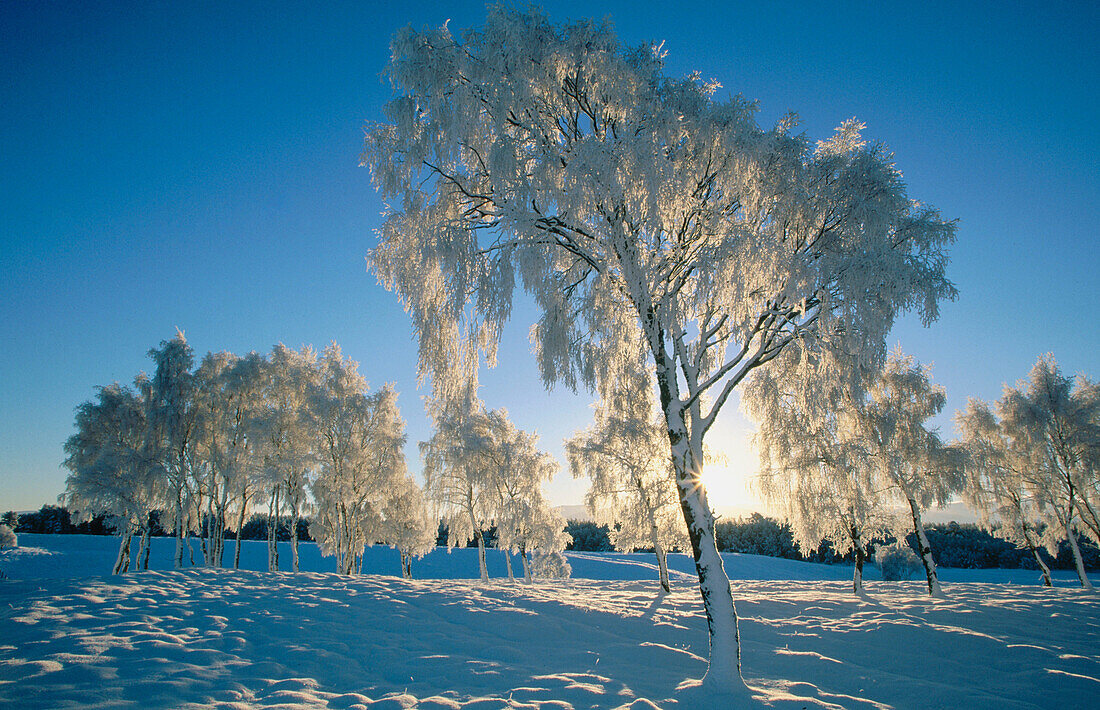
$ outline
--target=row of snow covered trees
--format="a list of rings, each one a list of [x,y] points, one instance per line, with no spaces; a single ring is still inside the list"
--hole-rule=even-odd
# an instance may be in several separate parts
[[[854,552],[854,591],[862,594],[862,568],[870,539],[914,533],[931,595],[943,595],[921,514],[930,504],[943,505],[959,493],[980,515],[984,528],[1031,550],[1049,587],[1050,573],[1038,552],[1041,545],[1054,555],[1060,541],[1068,541],[1082,586],[1090,587],[1076,538],[1081,532],[1100,542],[1100,388],[1082,376],[1075,381],[1062,374],[1051,356],[1041,357],[1026,382],[1007,390],[994,409],[975,399],[957,417],[963,439],[946,445],[928,423],[946,404],[944,389],[930,382],[930,371],[896,350],[860,394],[836,392],[828,407],[815,407],[802,387],[758,377],[753,387],[770,389],[751,398],[760,427],[756,439],[761,458],[760,492],[770,501],[785,508],[796,541],[804,549],[813,549],[827,539],[838,553]]]
[[[525,577],[567,575],[568,567],[560,553],[569,540],[562,517],[549,505],[540,488],[557,470],[553,459],[536,448],[537,438],[514,428],[503,410],[487,411],[472,393],[459,404],[432,403],[436,434],[423,445],[426,485],[423,492],[407,471],[403,447],[407,442],[394,388],[388,385],[371,394],[357,366],[333,343],[318,356],[310,347],[297,351],[278,344],[268,356],[210,353],[194,369],[192,351],[181,333],[149,352],[157,367],[152,378],[139,374],[132,388],[114,384],[99,388],[95,399],[77,407],[75,434],[66,443],[68,475],[64,502],[87,517],[106,512],[114,516],[121,538],[115,573],[129,570],[133,537],[140,539],[136,565],[147,569],[152,511],[163,511],[160,520],[175,532],[175,567],[194,560],[193,537],[197,536],[204,565],[223,566],[226,529],[240,530],[251,510],[264,509],[268,518],[268,566],[278,570],[277,521],[288,516],[295,531],[304,513],[312,512],[311,532],[324,553],[335,557],[338,572],[350,575],[360,569],[365,546],[379,542],[399,549],[403,575],[411,576],[411,561],[434,548],[439,513],[445,517],[451,545],[479,541],[482,579],[487,579],[483,533],[495,526],[499,546],[521,555]],[[298,536],[291,535],[292,570],[299,569]],[[239,566],[240,545],[235,546],[233,567]]]
[[[1080,532],[1100,544],[1100,385],[1082,376],[1071,378],[1062,373],[1051,355],[1040,357],[1026,380],[1004,390],[1003,396],[993,405],[972,398],[957,419],[968,455],[964,496],[970,506],[982,514],[982,523],[1004,538],[1030,550],[1043,573],[1044,584],[1051,586],[1050,572],[1038,552],[1040,545],[1053,553],[1061,539],[1068,541],[1082,587],[1092,588],[1086,574],[1076,536]]]
[[[921,514],[930,504],[945,504],[962,487],[963,459],[960,448],[944,444],[927,422],[941,411],[946,401],[944,389],[931,383],[927,369],[895,350],[888,358],[883,370],[854,391],[835,388],[824,402],[811,383],[760,377],[753,381],[752,414],[761,424],[755,439],[762,459],[758,487],[764,498],[785,509],[796,541],[804,549],[814,549],[827,539],[839,554],[854,553],[854,592],[862,593],[862,570],[870,540],[891,535],[903,539],[909,531],[915,532],[930,594],[938,597],[942,594]],[[899,504],[907,515],[896,514]]]
[[[96,398],[77,407],[75,432],[65,445],[68,476],[63,501],[87,517],[107,511],[115,516],[121,539],[115,573],[129,569],[132,538],[140,539],[135,567],[148,568],[150,516],[157,509],[176,537],[175,567],[184,565],[185,553],[194,564],[193,536],[198,536],[203,565],[223,566],[227,528],[239,530],[252,509],[267,511],[269,569],[279,569],[274,521],[289,513],[295,530],[302,514],[315,509],[311,531],[325,553],[335,555],[339,572],[350,573],[358,568],[364,546],[378,541],[399,547],[406,573],[410,556],[425,554],[434,544],[436,524],[406,467],[404,423],[397,408],[397,393],[388,385],[371,395],[355,361],[343,357],[338,345],[329,345],[320,356],[309,347],[297,351],[278,344],[267,357],[254,352],[242,357],[225,352],[207,354],[196,369],[193,354],[182,333],[149,352],[155,364],[154,376],[138,375],[131,388],[116,383],[98,389]],[[297,535],[291,536],[292,568],[298,570]],[[239,566],[240,545],[236,545],[232,566]]]
[[[537,437],[517,429],[508,419],[505,410],[487,410],[474,393],[476,385],[459,388],[459,396],[432,399],[428,409],[435,425],[435,433],[429,441],[420,443],[424,464],[425,494],[442,516],[448,531],[448,546],[461,545],[472,539],[477,541],[480,578],[487,581],[485,533],[495,525],[498,547],[520,555],[525,580],[530,581],[533,575],[548,577],[568,576],[568,565],[561,553],[571,539],[565,531],[566,521],[544,496],[541,486],[556,474],[558,466],[552,457],[537,448]],[[505,557],[508,578],[514,578],[510,553]]]

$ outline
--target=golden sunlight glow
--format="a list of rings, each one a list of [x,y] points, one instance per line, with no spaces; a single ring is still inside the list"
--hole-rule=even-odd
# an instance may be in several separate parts
[[[745,432],[739,432],[735,435],[718,441],[709,442],[716,459],[704,467],[703,480],[710,504],[717,514],[725,516],[747,514],[745,508],[764,512],[764,505],[751,489],[750,482],[757,472],[758,464],[757,454]]]

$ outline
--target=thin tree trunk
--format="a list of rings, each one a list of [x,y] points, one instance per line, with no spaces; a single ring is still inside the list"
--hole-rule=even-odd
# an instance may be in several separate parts
[[[244,526],[248,503],[248,494],[242,496],[241,507],[236,531],[233,569],[239,569],[240,563],[241,542],[242,542],[241,534]]]
[[[525,583],[531,583],[532,579],[531,567],[527,552],[526,545],[522,545],[520,554]]]
[[[142,540],[142,544],[141,565],[143,570],[147,571],[149,568],[149,562],[151,547],[151,531],[152,525],[151,514],[149,514],[143,531]]]
[[[175,521],[175,548],[174,565],[175,569],[182,569],[183,565],[183,554],[184,550],[183,531],[184,526],[183,513],[182,489],[177,489],[176,494]]]
[[[145,555],[146,546],[148,542],[148,531],[149,527],[148,522],[148,515],[146,515],[146,522],[140,527],[139,542],[139,547],[138,552],[135,558],[134,566],[135,570],[141,569],[141,562]]]
[[[1076,535],[1072,529],[1072,525],[1066,525],[1066,537],[1070,544],[1073,555],[1076,568],[1082,587],[1086,589],[1092,589],[1093,586],[1088,578],[1083,562],[1080,550],[1076,539]]]
[[[483,533],[479,528],[475,528],[475,537],[478,544],[478,553],[480,578],[482,582],[488,582],[488,576],[486,558],[486,551]]]
[[[944,595],[938,579],[936,567],[925,531],[918,504],[913,497],[908,497],[908,503],[910,507],[914,527],[917,537],[920,557],[926,572],[927,584],[930,595],[941,599]]]
[[[1042,559],[1039,550],[1031,536],[1026,523],[1022,523],[1022,528],[1025,540],[1037,563],[1042,572],[1044,586],[1049,587],[1053,586],[1049,568]]]
[[[217,529],[218,535],[215,556],[215,566],[220,568],[224,567],[224,551],[225,545],[228,502],[228,493],[230,482],[226,478],[222,488],[222,495],[219,504],[217,519]]]
[[[268,535],[269,571],[278,571],[278,561],[277,530],[279,507],[279,488],[276,487],[269,502],[269,507],[267,531]]]
[[[300,502],[295,499],[292,502],[292,524],[290,533],[290,537],[292,556],[292,568],[295,573],[299,572],[298,526],[300,518]]]
[[[659,540],[659,529],[652,511],[649,511],[650,533],[651,543],[654,549],[658,564],[659,576],[659,580],[661,587],[665,593],[671,592],[667,564],[667,554]]]
[[[401,560],[402,574],[404,579],[412,579],[411,568],[411,554],[401,551]]]
[[[857,595],[861,596],[865,594],[863,583],[863,569],[866,557],[866,549],[861,541],[861,536],[857,528],[852,526],[850,533],[853,543],[854,560],[853,581],[853,592]]]
[[[514,578],[511,560],[511,553],[509,549],[503,550],[505,558],[506,565],[507,575],[509,581],[514,583]]]
[[[204,565],[208,567],[213,566],[213,537],[214,533],[213,526],[213,492],[208,496],[205,513],[202,509],[201,496],[200,490],[200,501],[196,506],[196,511],[199,518],[201,547]]]
[[[130,563],[130,547],[133,535],[131,526],[128,522],[125,533],[120,536],[121,540],[119,549],[116,561],[113,567],[112,574],[116,575],[128,572]]]
[[[663,341],[658,338],[654,352],[657,363],[657,377],[662,408],[665,415],[681,508],[689,535],[707,621],[710,648],[709,665],[702,683],[716,694],[746,696],[747,689],[742,678],[738,619],[729,580],[716,544],[715,523],[701,478],[702,445],[701,441],[690,441],[683,408],[678,396],[674,396],[676,372],[667,365]]]

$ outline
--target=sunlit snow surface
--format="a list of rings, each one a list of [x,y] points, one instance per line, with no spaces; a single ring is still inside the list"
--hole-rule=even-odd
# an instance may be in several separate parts
[[[114,555],[113,538],[20,535],[21,549],[0,552],[0,566],[11,578],[0,583],[0,706],[51,708],[129,707],[534,708],[695,708],[709,704],[699,689],[683,681],[703,676],[707,649],[704,618],[685,557],[674,559],[673,594],[660,597],[648,555],[570,554],[575,573],[588,578],[530,584],[437,578],[476,575],[476,551],[435,552],[414,568],[414,575],[438,577],[405,581],[388,575],[398,571],[396,553],[381,547],[368,551],[366,566],[374,573],[352,578],[314,571],[298,574],[222,570],[154,571],[117,577],[89,576],[110,568]],[[762,708],[1093,708],[1100,705],[1100,597],[1066,586],[1044,591],[1029,572],[944,570],[946,600],[930,601],[920,583],[870,582],[867,599],[850,594],[847,569],[732,554],[726,558],[741,616],[746,676]],[[313,571],[330,566],[311,545],[303,545],[303,565]],[[265,559],[263,543],[245,543],[242,557],[250,566]],[[170,557],[170,540],[157,540],[153,563],[162,569]],[[999,578],[1008,584],[956,581]]]

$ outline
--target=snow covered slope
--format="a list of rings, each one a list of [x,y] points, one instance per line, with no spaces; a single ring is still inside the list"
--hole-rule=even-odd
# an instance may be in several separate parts
[[[374,573],[354,578],[318,572],[296,574],[221,570],[155,571],[121,576],[26,575],[0,583],[0,704],[25,708],[156,707],[511,708],[696,708],[708,704],[686,680],[704,674],[707,638],[698,595],[685,574],[673,577],[674,593],[661,596],[645,556],[571,554],[575,570],[606,571],[611,579],[579,579],[530,585],[453,579],[404,580]],[[744,644],[745,673],[761,706],[785,708],[1095,708],[1100,697],[1100,597],[1071,588],[947,582],[948,600],[929,600],[919,582],[870,584],[867,600],[850,594],[845,569],[732,555],[730,570],[761,573],[773,562],[782,580],[743,579],[734,582]],[[102,572],[114,560],[110,539],[25,535],[22,549],[0,555],[0,570],[50,571],[48,559],[69,560],[69,572],[82,572],[79,556]],[[476,557],[459,551],[433,553],[413,573],[476,568]],[[398,564],[376,551],[367,560],[396,573]]]

